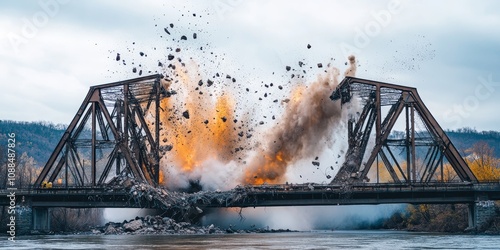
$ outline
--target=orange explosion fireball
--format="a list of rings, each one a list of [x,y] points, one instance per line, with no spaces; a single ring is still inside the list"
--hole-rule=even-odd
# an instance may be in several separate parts
[[[177,95],[162,100],[160,106],[163,110],[161,114],[162,128],[161,138],[162,144],[172,146],[172,150],[167,155],[168,161],[174,164],[183,172],[191,172],[202,166],[204,162],[213,159],[225,163],[236,159],[240,149],[239,144],[238,128],[241,121],[237,120],[235,113],[235,101],[230,93],[215,93],[209,85],[214,83],[205,82],[198,75],[194,77],[178,68],[175,72],[179,91]]]

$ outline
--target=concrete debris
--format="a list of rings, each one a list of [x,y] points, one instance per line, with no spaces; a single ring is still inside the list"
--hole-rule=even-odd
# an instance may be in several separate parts
[[[110,222],[105,224],[105,226],[91,229],[91,233],[97,235],[101,234],[110,235],[177,235],[194,234],[198,235],[207,234],[250,233],[269,233],[292,232],[298,232],[288,229],[278,229],[254,228],[246,230],[236,229],[229,225],[228,229],[222,229],[212,224],[205,226],[196,225],[188,222],[178,222],[170,217],[152,216],[148,215],[144,217],[137,217],[127,222],[120,223]],[[134,228],[130,226],[134,224]]]
[[[144,226],[141,220],[134,220],[130,222],[123,225],[123,227],[124,231],[128,232],[132,232],[136,231]]]
[[[182,114],[184,118],[189,119],[190,118],[189,113],[189,111],[187,110],[182,113]]]

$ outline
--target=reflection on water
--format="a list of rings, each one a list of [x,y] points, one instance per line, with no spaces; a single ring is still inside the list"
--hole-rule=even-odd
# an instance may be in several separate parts
[[[129,249],[424,249],[469,249],[473,248],[490,249],[498,249],[500,245],[500,237],[496,236],[476,235],[456,235],[386,231],[313,231],[309,232],[265,234],[198,235],[63,235],[18,237],[16,242],[12,243],[5,240],[2,249],[31,249],[35,248],[48,249],[118,249],[122,250]]]

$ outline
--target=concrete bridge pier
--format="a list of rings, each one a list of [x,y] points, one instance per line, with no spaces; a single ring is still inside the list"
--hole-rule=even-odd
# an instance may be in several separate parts
[[[495,206],[494,201],[488,200],[478,201],[468,204],[468,227],[465,231],[481,231],[485,229],[488,225],[490,221],[496,214],[496,210]]]
[[[32,220],[33,230],[41,231],[46,232],[50,231],[50,219],[49,208],[45,207],[33,207],[32,210]]]

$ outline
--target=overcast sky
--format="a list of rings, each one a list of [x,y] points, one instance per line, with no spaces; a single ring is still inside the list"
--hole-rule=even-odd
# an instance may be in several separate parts
[[[26,1],[0,1],[0,120],[45,121],[67,124],[71,121],[91,85],[138,77],[131,70],[130,62],[141,63],[146,75],[149,70],[154,72],[158,60],[165,60],[167,46],[176,46],[181,34],[188,35],[187,48],[205,47],[204,53],[212,52],[219,56],[216,60],[194,49],[186,53],[205,65],[202,71],[223,70],[250,85],[260,85],[261,81],[280,81],[279,76],[286,74],[285,65],[296,66],[299,60],[313,65],[330,62],[341,70],[345,69],[346,56],[352,52],[358,59],[358,77],[390,82],[417,87],[421,97],[442,127],[452,129],[467,126],[482,130],[500,130],[500,2],[496,1],[287,1],[259,1],[233,0],[199,1],[60,1],[53,0]],[[125,66],[115,60],[117,52],[130,64]],[[311,78],[321,71],[314,69],[306,74]],[[192,33],[198,33],[198,38],[193,42]],[[140,57],[139,52],[145,52],[149,57]],[[171,36],[164,32],[165,26],[170,30]],[[169,28],[171,22],[175,28]]]

